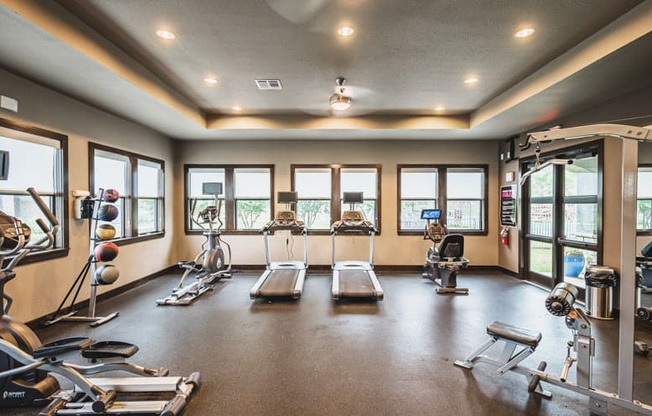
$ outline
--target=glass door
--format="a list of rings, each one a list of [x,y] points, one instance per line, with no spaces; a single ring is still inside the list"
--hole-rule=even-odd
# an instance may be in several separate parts
[[[533,174],[523,189],[524,206],[524,263],[525,277],[542,285],[551,288],[564,280],[584,290],[584,275],[589,265],[599,264],[601,260],[599,241],[601,218],[601,179],[599,166],[600,160],[597,149],[588,153],[585,149],[582,153],[566,153],[555,157],[573,160],[571,164],[563,165],[551,165]]]

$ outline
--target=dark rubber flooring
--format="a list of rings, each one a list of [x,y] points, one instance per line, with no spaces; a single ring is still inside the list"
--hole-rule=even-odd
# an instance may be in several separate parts
[[[383,302],[335,303],[330,300],[331,276],[326,273],[309,273],[301,301],[250,301],[249,292],[259,273],[234,273],[233,279],[223,281],[189,306],[156,306],[155,300],[165,296],[176,283],[177,275],[164,276],[98,305],[98,314],[120,310],[120,317],[95,329],[80,323],[62,323],[37,331],[44,342],[60,337],[78,335],[132,342],[141,347],[132,361],[153,367],[168,366],[173,374],[186,375],[194,371],[201,371],[203,383],[186,408],[185,415],[491,415],[588,415],[586,397],[547,385],[555,397],[550,401],[528,394],[526,378],[513,372],[499,377],[492,367],[480,363],[472,372],[453,366],[454,359],[461,359],[486,340],[485,329],[489,322],[497,320],[541,331],[543,338],[536,353],[522,364],[535,368],[540,360],[548,360],[548,371],[559,376],[570,335],[562,320],[547,313],[544,306],[545,291],[501,274],[465,272],[458,277],[458,284],[470,289],[470,295],[436,295],[434,283],[415,274],[378,274],[387,298]],[[598,340],[594,383],[597,388],[612,391],[616,389],[617,322],[596,322],[594,334]],[[35,415],[39,409],[1,409],[0,414]],[[637,390],[652,396],[652,385],[648,380],[638,382]],[[637,361],[649,375],[652,358],[639,357]],[[627,415],[632,413],[616,408],[610,408],[611,415]]]

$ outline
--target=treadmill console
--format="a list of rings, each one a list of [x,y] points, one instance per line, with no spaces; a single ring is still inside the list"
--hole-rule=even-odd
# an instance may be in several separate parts
[[[278,211],[275,216],[274,220],[269,222],[263,227],[262,232],[270,232],[272,233],[276,230],[286,230],[306,232],[304,222],[296,219],[296,215],[294,211]]]
[[[339,231],[350,232],[376,232],[375,228],[372,222],[366,221],[362,212],[360,211],[350,210],[348,211],[343,211],[341,221],[336,221],[331,228],[331,233],[335,233]]]
[[[344,211],[342,215],[342,221],[346,223],[361,223],[364,221],[364,217],[361,211],[357,211],[347,210],[349,211]]]
[[[288,225],[296,221],[296,217],[294,212],[292,211],[278,211],[276,214],[274,221],[281,224]]]

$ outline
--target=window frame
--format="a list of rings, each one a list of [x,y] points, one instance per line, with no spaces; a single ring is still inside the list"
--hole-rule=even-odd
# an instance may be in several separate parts
[[[19,136],[25,134],[39,136],[59,142],[61,154],[60,165],[61,163],[61,179],[60,181],[61,189],[54,192],[51,196],[55,199],[53,212],[60,222],[60,230],[62,238],[62,242],[61,247],[53,248],[44,251],[29,253],[21,262],[22,265],[44,261],[59,258],[67,257],[70,250],[69,229],[69,201],[68,197],[69,189],[69,177],[68,140],[68,136],[66,135],[25,123],[18,122],[0,117],[0,128],[16,132],[14,137],[9,137],[10,139],[21,140]],[[15,256],[8,256],[4,260],[5,264]],[[15,195],[12,192],[7,194]],[[23,195],[28,195],[26,191]]]
[[[185,235],[202,235],[203,231],[189,228],[190,223],[189,200],[189,175],[191,169],[224,169],[224,176],[225,178],[223,186],[224,193],[222,209],[224,210],[224,225],[221,231],[223,235],[259,235],[260,230],[239,230],[235,229],[236,223],[236,202],[234,185],[235,173],[235,169],[269,169],[270,181],[270,216],[269,220],[272,220],[275,214],[274,169],[274,165],[264,164],[184,164],[184,231]]]
[[[447,219],[448,215],[447,176],[449,169],[460,170],[481,170],[484,176],[483,185],[484,195],[482,199],[470,199],[475,201],[480,201],[482,205],[482,218],[483,226],[481,230],[456,229],[452,231],[459,234],[466,235],[484,236],[488,235],[489,185],[489,164],[397,164],[397,234],[400,236],[406,236],[423,235],[423,230],[401,229],[401,203],[403,200],[401,197],[401,182],[403,169],[433,169],[437,170],[438,190],[436,201],[437,208],[442,210],[442,218]],[[470,200],[469,199],[449,199],[453,201],[459,200],[464,201]]]
[[[372,219],[377,230],[376,235],[381,235],[382,207],[382,165],[378,164],[290,164],[291,187],[294,192],[296,188],[296,182],[295,175],[297,169],[330,169],[331,173],[331,205],[330,220],[331,224],[341,219],[341,209],[342,205],[341,188],[341,169],[376,169],[376,218]],[[308,235],[329,235],[331,230],[315,229],[308,229]],[[299,195],[299,200],[301,199],[301,195]]]
[[[162,238],[165,236],[165,210],[165,161],[160,159],[100,144],[93,142],[89,142],[88,147],[89,169],[89,190],[94,193],[95,185],[95,152],[98,151],[111,153],[128,158],[128,167],[129,173],[126,180],[125,187],[127,190],[127,195],[120,195],[124,200],[124,206],[128,208],[124,214],[124,220],[123,227],[125,231],[129,230],[129,235],[116,238],[111,241],[118,245],[122,245]],[[139,159],[148,162],[160,165],[159,190],[160,195],[156,198],[158,209],[160,216],[157,220],[161,227],[161,230],[140,235],[138,233],[138,183],[137,176]],[[143,199],[153,199],[148,197]]]
[[[649,229],[642,229],[636,228],[636,236],[652,236],[652,227]],[[652,169],[652,163],[639,163],[637,169],[637,182],[638,184],[640,170],[641,168],[648,169]],[[652,205],[652,198],[639,198],[638,194],[637,192],[636,203],[636,213],[638,218],[638,209],[639,201],[651,201]]]

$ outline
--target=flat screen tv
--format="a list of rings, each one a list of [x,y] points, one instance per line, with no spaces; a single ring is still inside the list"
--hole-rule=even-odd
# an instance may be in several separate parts
[[[363,202],[363,192],[344,192],[343,195],[343,203],[348,204],[362,204]]]

